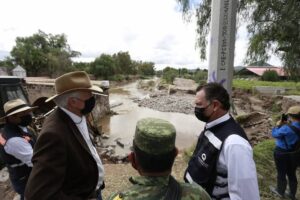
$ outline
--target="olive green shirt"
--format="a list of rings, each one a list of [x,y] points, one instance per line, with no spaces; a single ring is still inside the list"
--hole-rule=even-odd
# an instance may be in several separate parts
[[[126,190],[112,195],[108,200],[164,200],[165,196],[166,196],[167,188],[169,180],[169,176],[159,177],[153,177],[139,176],[137,177],[132,177],[129,179],[133,186]],[[181,189],[182,190],[181,194],[181,200],[211,200],[211,199],[204,189],[197,185],[193,184],[184,183],[180,183]]]

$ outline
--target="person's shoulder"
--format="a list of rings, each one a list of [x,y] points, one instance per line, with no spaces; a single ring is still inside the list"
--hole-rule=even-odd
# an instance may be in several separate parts
[[[180,185],[182,189],[182,200],[187,200],[194,199],[205,200],[210,199],[209,195],[207,193],[203,188],[196,184],[182,183],[180,183]]]
[[[248,146],[251,147],[248,141],[244,138],[236,134],[231,134],[233,135],[228,136],[226,139],[224,144],[225,146],[236,145]]]

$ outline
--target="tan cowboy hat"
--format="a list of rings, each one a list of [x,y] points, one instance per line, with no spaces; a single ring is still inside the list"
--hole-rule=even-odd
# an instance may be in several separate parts
[[[5,116],[0,118],[0,120],[12,115],[26,111],[31,110],[33,110],[37,108],[38,107],[32,107],[30,106],[21,99],[14,99],[9,101],[4,104],[4,108]]]
[[[52,96],[45,101],[48,102],[52,100],[61,95],[71,92],[75,91],[82,90],[90,91],[99,95],[103,95],[103,90],[99,87],[91,84],[90,78],[89,77],[87,73],[83,71],[75,71],[77,72],[73,72],[67,73],[59,77],[55,80],[55,87],[56,95]]]

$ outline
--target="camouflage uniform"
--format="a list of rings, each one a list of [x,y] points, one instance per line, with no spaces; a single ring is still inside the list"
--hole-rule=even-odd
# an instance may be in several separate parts
[[[148,154],[157,155],[163,154],[174,150],[175,146],[176,130],[172,124],[164,120],[152,118],[141,119],[137,124],[134,140],[134,144],[140,149]],[[128,180],[134,185],[127,190],[112,195],[108,200],[164,200],[167,192],[169,180],[169,176],[152,177],[148,176],[140,176],[136,177],[132,177]],[[210,198],[206,191],[199,186],[185,183],[180,183],[181,190],[181,200],[210,200]]]

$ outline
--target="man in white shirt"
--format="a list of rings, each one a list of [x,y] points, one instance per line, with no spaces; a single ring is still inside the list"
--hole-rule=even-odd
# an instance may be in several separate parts
[[[54,100],[58,107],[45,121],[34,151],[34,154],[32,159],[33,167],[26,189],[25,196],[27,200],[51,200],[55,199],[74,200],[93,198],[102,199],[101,191],[104,187],[104,169],[100,158],[91,140],[86,121],[86,115],[92,111],[95,105],[95,98],[92,93],[101,94],[102,90],[98,87],[92,86],[88,75],[84,72],[72,72],[63,75],[55,80],[56,95],[46,101]]]
[[[189,162],[188,167],[185,173],[185,181],[191,183],[196,183],[204,187],[213,199],[232,200],[260,200],[255,163],[253,159],[253,153],[244,130],[239,126],[229,114],[230,105],[228,93],[219,83],[209,83],[203,86],[199,86],[196,91],[195,108],[195,116],[200,120],[206,123],[204,131],[200,134],[197,145],[192,157]]]

